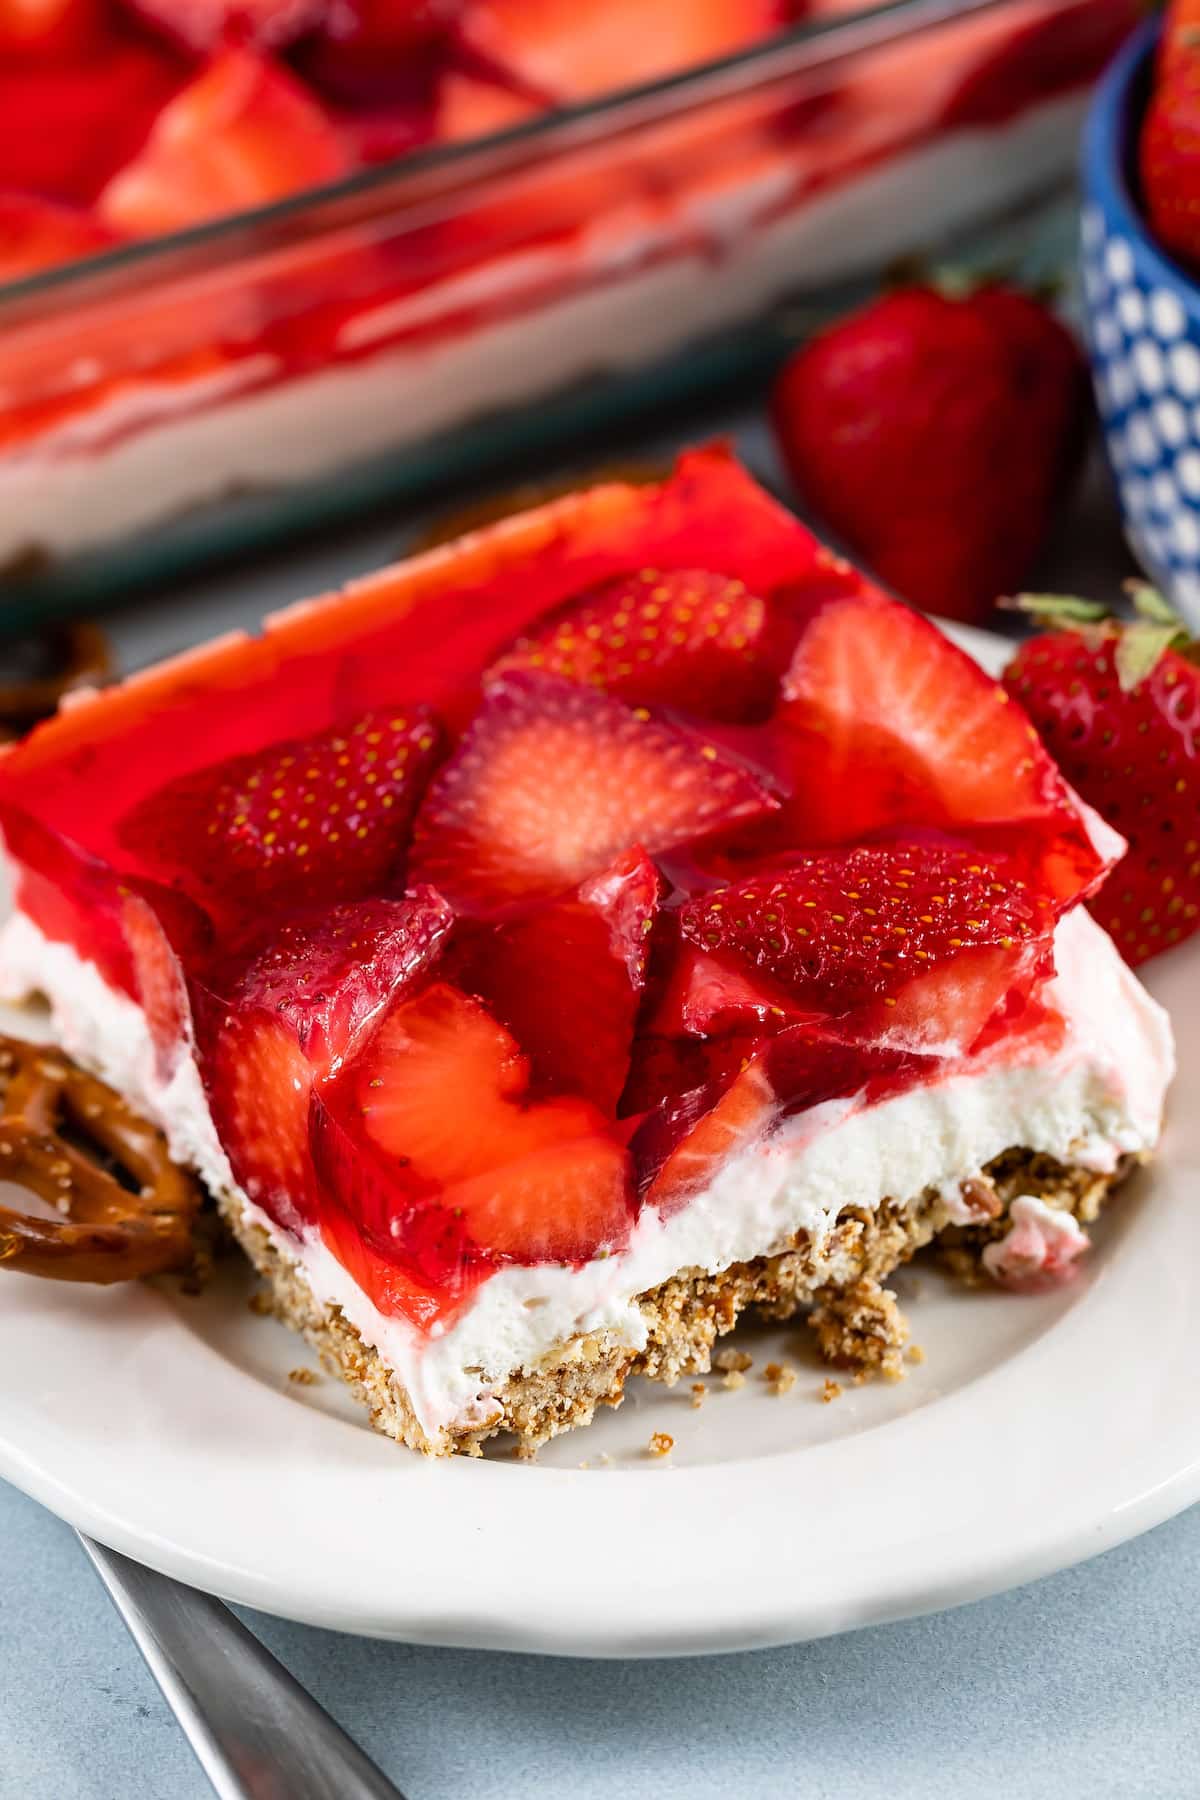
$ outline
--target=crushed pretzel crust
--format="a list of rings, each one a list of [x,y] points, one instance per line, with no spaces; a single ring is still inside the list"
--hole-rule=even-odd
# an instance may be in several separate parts
[[[763,1373],[770,1392],[775,1395],[781,1396],[791,1391],[797,1380],[797,1372],[790,1364],[771,1362],[766,1365]]]
[[[526,1454],[562,1432],[589,1423],[599,1405],[619,1406],[627,1379],[640,1374],[673,1386],[682,1376],[706,1373],[713,1367],[713,1346],[747,1310],[776,1321],[807,1312],[823,1355],[837,1368],[900,1378],[908,1325],[882,1281],[936,1235],[973,1271],[984,1243],[1003,1234],[1011,1200],[1030,1193],[1090,1224],[1130,1161],[1111,1176],[1064,1165],[1028,1151],[1009,1150],[979,1175],[999,1201],[995,1217],[968,1227],[954,1227],[943,1199],[934,1189],[905,1204],[886,1199],[874,1213],[850,1208],[816,1247],[802,1231],[788,1250],[711,1274],[685,1269],[637,1300],[648,1330],[645,1348],[636,1352],[602,1331],[565,1341],[537,1365],[498,1383],[482,1416],[431,1435],[423,1430],[400,1382],[336,1307],[316,1302],[304,1275],[228,1195],[218,1202],[234,1236],[268,1284],[270,1310],[309,1341],[330,1371],[342,1377],[381,1432],[425,1455],[481,1454],[481,1443],[501,1432],[513,1433]],[[729,1386],[741,1374],[735,1365],[724,1377]]]

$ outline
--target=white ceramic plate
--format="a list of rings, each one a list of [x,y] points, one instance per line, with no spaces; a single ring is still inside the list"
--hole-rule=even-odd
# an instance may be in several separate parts
[[[423,1462],[375,1434],[333,1380],[297,1385],[288,1372],[312,1361],[297,1338],[248,1310],[249,1273],[233,1258],[203,1297],[186,1298],[171,1284],[89,1292],[13,1275],[0,1277],[0,1473],[97,1538],[185,1581],[271,1612],[350,1631],[424,1642],[582,1654],[632,1655],[733,1649],[800,1639],[955,1604],[1055,1570],[1135,1535],[1200,1497],[1200,1416],[1193,1373],[1200,1320],[1200,1009],[1187,1003],[1200,984],[1200,942],[1151,967],[1150,984],[1176,1020],[1182,1064],[1161,1161],[1127,1189],[1100,1230],[1083,1276],[1062,1294],[1034,1298],[952,1288],[930,1269],[903,1272],[895,1282],[926,1357],[900,1385],[853,1387],[822,1404],[824,1376],[798,1328],[739,1336],[756,1361],[737,1392],[710,1377],[704,1404],[638,1382],[623,1407],[522,1465],[503,1453],[481,1461]],[[799,1376],[790,1394],[772,1396],[759,1372],[770,1358],[792,1362]],[[657,1430],[676,1440],[669,1459],[651,1460],[646,1446]],[[0,1029],[36,1030],[36,1018],[0,1013]]]

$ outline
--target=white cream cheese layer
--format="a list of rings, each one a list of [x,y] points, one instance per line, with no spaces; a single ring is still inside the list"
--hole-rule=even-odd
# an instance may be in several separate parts
[[[953,1199],[961,1182],[1007,1148],[1019,1146],[1108,1172],[1123,1154],[1147,1151],[1156,1143],[1174,1056],[1169,1023],[1089,916],[1079,908],[1058,928],[1054,998],[1068,1023],[1067,1039],[1056,1052],[1017,1062],[999,1055],[983,1066],[858,1110],[852,1101],[830,1101],[791,1121],[776,1138],[730,1157],[708,1188],[667,1221],[644,1211],[625,1251],[578,1268],[546,1266],[502,1270],[486,1281],[452,1327],[428,1338],[401,1319],[382,1315],[317,1237],[300,1242],[278,1231],[238,1189],[219,1143],[196,1067],[185,1058],[168,1084],[160,1080],[142,1012],[67,946],[47,940],[26,917],[15,915],[0,934],[0,995],[15,1000],[40,992],[50,1001],[56,1040],[162,1124],[176,1158],[195,1167],[212,1189],[233,1194],[305,1276],[318,1301],[335,1305],[397,1373],[427,1434],[487,1416],[491,1391],[577,1334],[605,1329],[624,1345],[641,1348],[646,1330],[634,1299],[686,1267],[712,1271],[780,1249],[802,1228],[819,1243],[846,1207],[875,1208],[884,1196],[907,1201],[933,1186]]]
[[[962,130],[894,155],[783,207],[794,176],[785,166],[716,194],[683,195],[671,214],[603,220],[581,238],[554,248],[514,253],[358,316],[348,325],[344,347],[357,359],[281,380],[268,355],[248,357],[220,376],[144,387],[75,416],[0,459],[0,565],[34,550],[60,558],[110,543],[237,492],[295,487],[514,405],[526,404],[586,378],[641,369],[683,345],[737,325],[779,298],[841,283],[1035,193],[1069,164],[1085,101],[1076,92],[1046,102],[997,127]],[[487,299],[501,315],[474,328],[397,344],[395,337]]]

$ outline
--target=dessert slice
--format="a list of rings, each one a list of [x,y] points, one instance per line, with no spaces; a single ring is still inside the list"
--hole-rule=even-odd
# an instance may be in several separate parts
[[[904,1328],[883,1283],[890,1270],[944,1231],[1009,1284],[1068,1277],[1108,1188],[1156,1143],[1172,1057],[1168,1026],[1083,907],[1123,846],[1067,786],[1014,701],[931,625],[881,595],[756,487],[725,452],[692,452],[659,487],[603,486],[506,521],[270,621],[260,637],[233,636],[69,705],[0,762],[0,809],[17,907],[0,946],[4,991],[48,995],[60,1044],[163,1125],[176,1159],[200,1172],[285,1317],[340,1369],[383,1431],[425,1452],[471,1450],[502,1429],[533,1445],[619,1401],[627,1377],[699,1371],[744,1309],[809,1313],[826,1356],[893,1367]]]

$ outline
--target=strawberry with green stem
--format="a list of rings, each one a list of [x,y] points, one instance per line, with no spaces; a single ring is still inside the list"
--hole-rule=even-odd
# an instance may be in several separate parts
[[[1022,595],[1013,604],[1050,627],[1020,646],[1004,677],[1007,689],[1024,707],[1070,782],[1129,842],[1128,852],[1090,904],[1129,962],[1136,964],[1192,935],[1200,926],[1200,649],[1156,589],[1139,582],[1131,585],[1136,619],[1123,623],[1100,605],[1065,595]]]

